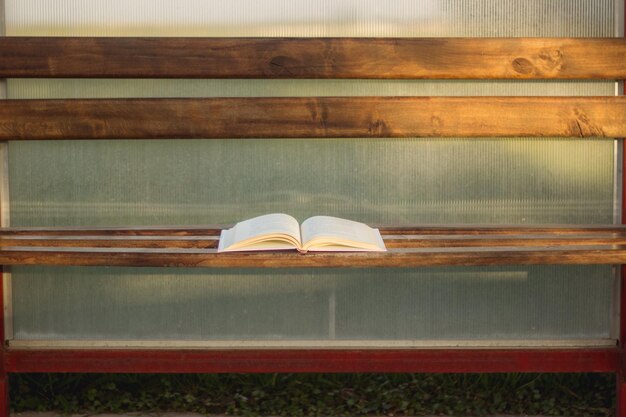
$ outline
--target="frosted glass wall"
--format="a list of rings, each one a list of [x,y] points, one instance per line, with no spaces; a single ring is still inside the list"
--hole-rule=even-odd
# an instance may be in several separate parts
[[[596,308],[607,301],[608,285],[607,271],[602,267],[556,267],[461,269],[451,268],[344,270],[230,270],[226,272],[194,269],[66,268],[22,267],[14,276],[14,305],[16,336],[20,339],[98,339],[103,338],[168,340],[182,337],[192,340],[273,339],[353,340],[374,339],[394,340],[471,339],[503,338],[507,339],[606,338],[609,315],[605,308]]]
[[[379,224],[487,223],[510,224],[602,224],[614,222],[614,144],[612,140],[528,139],[413,139],[74,141],[11,143],[9,151],[12,226],[112,225],[159,225],[229,223],[260,214],[281,210],[302,219],[314,214],[328,214]],[[400,340],[465,339],[599,339],[612,337],[612,270],[606,266],[401,269],[395,270],[210,270],[22,267],[13,269],[14,336],[18,339],[177,339],[200,340],[236,339],[273,340],[314,339]],[[489,0],[401,1],[297,0],[243,1],[6,0],[7,35],[163,36],[616,36],[616,0]],[[615,82],[591,82],[278,80],[43,80],[8,80],[8,98],[368,95],[615,95]]]

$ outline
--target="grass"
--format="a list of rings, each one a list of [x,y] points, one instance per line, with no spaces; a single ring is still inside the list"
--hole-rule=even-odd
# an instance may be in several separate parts
[[[272,415],[307,416],[401,415],[445,414],[450,415],[529,414],[581,416],[613,416],[615,384],[614,375],[605,374],[244,374],[152,375],[120,374],[19,374],[11,376],[10,383],[12,411],[58,411],[64,413],[190,411],[202,413],[224,413],[247,416]]]

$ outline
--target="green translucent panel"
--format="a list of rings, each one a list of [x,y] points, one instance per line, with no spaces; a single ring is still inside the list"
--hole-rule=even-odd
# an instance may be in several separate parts
[[[613,190],[612,141],[532,140],[366,139],[360,140],[222,140],[51,142],[10,143],[11,210],[12,224],[18,226],[225,224],[268,212],[287,212],[302,220],[314,214],[334,215],[379,224],[462,223],[611,223]]]
[[[463,223],[612,223],[614,202],[614,143],[610,140],[528,139],[457,139],[201,140],[12,142],[9,148],[12,226],[205,224],[233,222],[259,214],[284,210],[302,219],[314,214],[332,214],[378,224]],[[329,339],[477,339],[498,338],[559,339],[612,337],[612,270],[605,266],[532,267],[353,270],[220,270],[16,267],[12,270],[14,332],[17,339]],[[125,0],[6,0],[8,35],[245,36],[616,36],[616,0],[391,0],[266,0],[157,0],[129,2]],[[289,80],[8,80],[8,98],[400,95],[615,95],[615,82],[588,82]]]
[[[7,34],[13,36],[276,36],[417,36],[555,36],[559,37],[614,36],[616,3],[622,0],[350,0],[105,0],[5,0],[7,11]]]
[[[528,81],[496,80],[363,80],[350,79],[346,80],[275,79],[271,80],[237,79],[198,80],[193,79],[10,79],[8,83],[8,98],[97,98],[152,97],[231,97],[316,96],[426,96],[434,95],[451,96],[582,96],[615,95],[615,82],[591,80],[593,81],[532,80]]]
[[[239,270],[217,271],[192,269],[66,268],[20,267],[14,281],[15,336],[19,339],[102,339],[168,340],[182,337],[191,340],[252,339],[264,340],[289,339],[405,339],[568,338],[608,338],[610,308],[596,308],[605,302],[612,285],[610,267],[600,266],[579,267],[556,267],[448,268],[357,270],[276,270],[253,271]]]
[[[449,139],[189,140],[10,142],[11,217],[13,226],[120,225],[156,225],[230,223],[259,214],[283,211],[302,219],[315,214],[330,214],[379,224],[468,223],[611,223],[613,218],[613,141],[556,139]],[[322,339],[330,337],[356,339],[442,339],[610,337],[612,271],[607,267],[550,267],[516,271],[512,280],[510,270],[455,269],[439,271],[270,271],[152,270],[147,273],[121,269],[19,268],[13,269],[14,329],[16,338],[177,339]],[[378,83],[349,81],[324,83],[310,89],[342,93],[378,91],[404,94],[491,91],[501,94],[523,94],[527,91],[591,94],[608,93],[611,83],[499,83],[478,85],[467,83]],[[10,80],[9,95],[29,97],[36,89],[41,96],[101,96],[121,88],[113,81],[71,81]],[[208,95],[226,95],[230,89],[256,95],[263,83],[230,81],[222,84],[180,81],[136,81],[146,95],[154,95],[161,85],[165,96],[178,84],[183,96],[192,85]],[[275,83],[276,90],[290,92],[297,86],[292,83]],[[121,85],[132,92],[133,83],[126,82]]]
[[[285,210],[303,219],[312,214],[326,213],[377,223],[610,223],[612,218],[612,163],[612,141],[526,140],[380,140],[324,140],[176,141],[17,143],[11,150],[12,207],[13,225],[94,225],[227,223],[262,213]],[[528,269],[487,269],[339,271],[286,271],[136,270],[88,268],[14,268],[15,336],[19,338],[207,338],[272,338],[329,338],[330,303],[335,303],[336,338],[532,338],[609,337],[612,275],[609,267],[550,267]]]
[[[314,214],[336,215],[379,224],[456,223],[612,223],[613,214],[613,140],[528,139],[386,139],[224,140],[92,141],[10,142],[11,216],[13,225],[27,226],[231,223],[252,216],[275,211],[288,212],[302,220]],[[137,96],[398,95],[611,95],[614,82],[522,82],[305,80],[9,80],[10,98],[116,97]]]

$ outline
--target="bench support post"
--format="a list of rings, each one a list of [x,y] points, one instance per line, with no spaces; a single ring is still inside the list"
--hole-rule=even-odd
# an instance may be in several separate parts
[[[624,371],[623,369],[618,372],[616,386],[617,384],[617,404],[616,417],[626,417],[626,381]]]
[[[8,375],[5,370],[0,377],[0,417],[9,417],[10,412],[9,405]]]
[[[9,417],[10,410],[9,405],[9,382],[6,364],[6,346],[4,315],[4,281],[5,277],[2,272],[2,268],[0,266],[0,342],[1,340],[0,349],[0,417]]]

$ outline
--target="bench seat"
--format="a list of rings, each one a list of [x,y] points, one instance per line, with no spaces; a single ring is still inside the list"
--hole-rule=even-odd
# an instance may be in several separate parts
[[[389,251],[380,253],[336,253],[314,252],[302,255],[294,251],[264,252],[244,252],[217,254],[216,248],[219,240],[219,227],[205,227],[103,228],[31,228],[7,228],[0,231],[0,263],[6,265],[46,265],[188,267],[364,267],[407,267],[452,265],[465,266],[492,265],[569,264],[611,264],[626,263],[626,226],[515,227],[456,226],[438,227],[384,227],[380,230]]]

